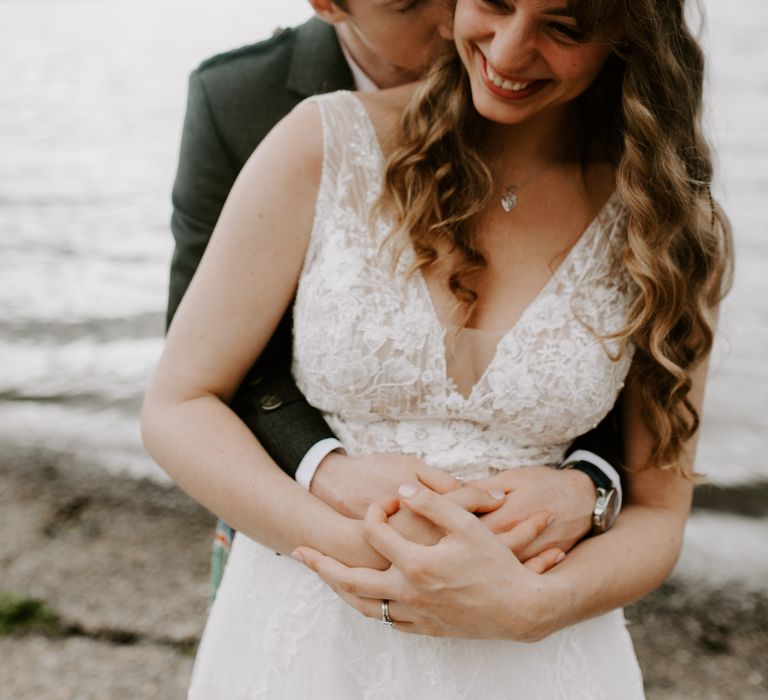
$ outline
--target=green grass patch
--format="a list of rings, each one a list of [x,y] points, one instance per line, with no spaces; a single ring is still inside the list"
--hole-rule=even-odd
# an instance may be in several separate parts
[[[199,644],[199,640],[192,641],[184,641],[180,643],[177,647],[181,654],[187,657],[194,658],[197,652]]]
[[[35,633],[53,635],[61,633],[61,627],[57,615],[43,601],[13,592],[0,592],[0,635]]]

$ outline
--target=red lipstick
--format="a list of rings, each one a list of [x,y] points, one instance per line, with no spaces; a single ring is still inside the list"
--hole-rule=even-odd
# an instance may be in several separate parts
[[[546,85],[551,81],[548,80],[539,80],[531,81],[529,85],[523,89],[519,90],[509,90],[497,85],[489,79],[487,72],[487,61],[482,51],[476,49],[480,61],[483,80],[487,88],[494,94],[508,101],[515,101],[522,100],[540,91]],[[522,80],[513,80],[510,82],[529,82]]]

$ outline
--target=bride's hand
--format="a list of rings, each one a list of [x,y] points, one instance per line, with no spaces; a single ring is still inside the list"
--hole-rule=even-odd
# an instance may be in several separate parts
[[[383,570],[389,569],[390,563],[367,540],[365,522],[348,518],[346,524],[349,529],[342,538],[344,542],[337,555],[343,563],[351,567],[362,567]],[[392,514],[388,521],[395,531],[410,541],[426,545],[436,544],[446,534],[439,526],[408,508],[401,508]],[[487,514],[499,507],[504,501],[504,491],[489,491],[472,486],[465,486],[445,495],[452,502],[470,512],[478,514]]]
[[[390,516],[388,522],[398,533],[408,540],[425,545],[433,545],[440,541],[445,534],[444,530],[427,518],[421,516],[409,508],[400,508]],[[499,489],[486,490],[471,485],[467,485],[445,494],[446,498],[467,511],[478,515],[491,513],[497,509],[505,502],[505,492]],[[385,499],[382,503],[389,501]]]
[[[385,570],[391,563],[374,549],[366,539],[364,521],[345,518],[349,531],[344,534],[342,548],[335,553],[344,564],[355,567],[364,567]],[[389,523],[397,532],[410,541],[428,545],[436,544],[446,534],[441,528],[426,518],[419,515],[410,509],[398,509],[389,519]],[[446,498],[469,512],[479,515],[491,513],[504,503],[505,495],[502,490],[487,490],[472,486],[464,486],[446,494]],[[532,567],[543,561],[542,556],[530,562]]]
[[[447,533],[436,546],[426,546],[408,541],[396,532],[386,521],[400,507],[397,500],[372,505],[366,517],[366,533],[371,545],[394,564],[386,571],[349,568],[335,560],[307,547],[299,547],[294,554],[321,577],[345,601],[368,617],[380,620],[382,600],[389,600],[389,614],[401,631],[437,636],[472,638],[500,638],[533,641],[541,638],[555,628],[552,618],[555,612],[548,595],[546,579],[520,563],[512,551],[522,550],[548,526],[549,514],[539,512],[505,533],[495,536],[471,513],[446,498],[427,490],[409,486],[400,491],[407,508],[428,519]],[[552,566],[562,553],[544,553],[545,565]]]

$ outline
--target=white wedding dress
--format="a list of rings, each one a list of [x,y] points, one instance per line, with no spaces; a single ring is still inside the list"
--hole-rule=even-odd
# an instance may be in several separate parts
[[[560,462],[570,441],[597,424],[613,405],[628,370],[631,352],[612,360],[616,347],[595,337],[623,326],[632,288],[620,262],[626,215],[615,194],[586,230],[544,288],[498,344],[473,386],[463,393],[448,371],[454,354],[445,350],[457,336],[439,322],[424,277],[404,275],[414,253],[409,246],[393,273],[390,249],[381,247],[388,229],[386,222],[369,223],[369,210],[381,187],[383,160],[373,127],[362,103],[349,92],[314,98],[321,110],[325,146],[324,163],[312,233],[297,293],[294,316],[294,375],[309,401],[320,409],[350,453],[390,452],[412,454],[465,479],[484,477],[499,469]],[[307,568],[238,534],[196,658],[189,697],[198,700],[259,698],[341,700],[568,699],[631,699],[644,697],[641,675],[621,609],[566,628],[537,643],[431,638],[386,629],[347,606]]]

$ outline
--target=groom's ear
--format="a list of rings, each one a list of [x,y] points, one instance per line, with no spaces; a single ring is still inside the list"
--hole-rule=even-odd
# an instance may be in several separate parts
[[[349,19],[349,15],[345,8],[344,2],[333,2],[333,0],[309,0],[310,3],[317,17],[331,24],[337,24],[345,21]]]

